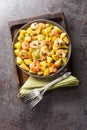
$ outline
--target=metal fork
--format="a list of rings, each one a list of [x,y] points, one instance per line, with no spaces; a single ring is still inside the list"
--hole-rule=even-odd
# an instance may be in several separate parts
[[[42,100],[44,94],[51,86],[60,81],[66,78],[70,75],[71,75],[71,72],[67,72],[60,77],[54,80],[45,86],[41,88],[37,88],[33,90],[28,94],[23,97],[23,101],[26,103],[30,102],[29,103],[29,105],[31,109]]]

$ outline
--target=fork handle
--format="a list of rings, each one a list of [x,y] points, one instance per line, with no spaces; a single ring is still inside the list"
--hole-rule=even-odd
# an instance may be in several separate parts
[[[64,74],[60,77],[54,80],[48,84],[44,87],[42,88],[44,89],[42,93],[43,94],[53,85],[58,82],[66,78],[71,75],[71,72],[68,72]]]

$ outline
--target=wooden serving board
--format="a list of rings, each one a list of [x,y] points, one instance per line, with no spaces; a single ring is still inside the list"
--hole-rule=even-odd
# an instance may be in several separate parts
[[[11,46],[13,44],[13,40],[16,33],[23,25],[33,20],[40,19],[46,19],[51,20],[58,23],[59,24],[66,30],[65,22],[64,13],[62,12],[58,13],[53,13],[39,16],[35,16],[24,19],[21,19],[13,21],[9,21],[10,36]],[[15,62],[14,61],[14,66],[16,75],[16,79],[17,81],[18,87],[21,87],[29,77],[30,76],[26,74],[22,71],[16,66]],[[71,71],[73,71],[72,67],[71,58],[69,62],[68,69]]]

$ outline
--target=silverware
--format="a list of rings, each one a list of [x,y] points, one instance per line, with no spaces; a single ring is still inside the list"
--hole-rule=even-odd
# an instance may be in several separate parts
[[[70,75],[71,75],[71,72],[67,72],[60,77],[54,80],[45,86],[41,88],[37,88],[33,90],[28,94],[23,97],[23,101],[26,103],[29,103],[29,105],[31,109],[39,103],[42,99],[44,94],[51,86],[60,81],[66,78]]]

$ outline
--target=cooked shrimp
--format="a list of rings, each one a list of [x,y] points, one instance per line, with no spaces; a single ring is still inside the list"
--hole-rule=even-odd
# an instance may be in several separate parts
[[[55,72],[57,72],[57,68],[51,67],[49,67],[50,73]]]
[[[33,40],[30,44],[30,47],[33,48],[38,48],[39,46],[38,45],[38,41],[36,39],[34,42]]]
[[[61,38],[57,38],[56,40],[55,38],[54,44],[55,46],[59,46],[60,43],[63,43],[63,40]]]
[[[38,23],[34,22],[36,23],[32,23],[31,25],[31,28],[35,30],[36,29],[38,28]]]
[[[60,38],[58,38],[58,42],[61,43],[63,43],[63,40]]]
[[[31,37],[32,41],[37,39],[37,35],[36,37],[35,35]]]
[[[48,48],[45,44],[45,46],[41,47],[40,51],[45,54],[48,54]]]
[[[47,46],[48,44],[49,47],[47,48],[52,49],[52,42],[48,42]]]
[[[39,23],[39,25],[43,28],[45,28],[45,24],[43,23]]]
[[[29,48],[29,43],[24,41],[23,43],[22,41],[22,47],[24,50],[28,50]]]
[[[42,40],[38,43],[40,43],[40,47],[44,47],[42,46],[46,45],[46,41],[44,40]]]
[[[20,50],[19,56],[22,58],[20,59],[25,59],[29,58],[28,52],[24,50],[23,50],[21,52]]]
[[[52,42],[48,42],[44,40],[40,41],[41,45],[40,43],[41,46],[47,45],[50,50],[52,47]]]
[[[40,65],[39,61],[35,61],[37,60],[33,61],[30,65],[30,69],[34,72],[38,72],[40,69]]]
[[[62,57],[66,57],[66,54],[64,50],[63,49],[59,49],[58,51],[57,49],[56,55],[62,55]]]
[[[58,37],[60,36],[59,31],[58,30],[54,28],[52,31],[52,35],[54,35]]]
[[[43,54],[42,56],[42,52],[40,52],[40,58],[41,60],[45,60],[46,58]]]

